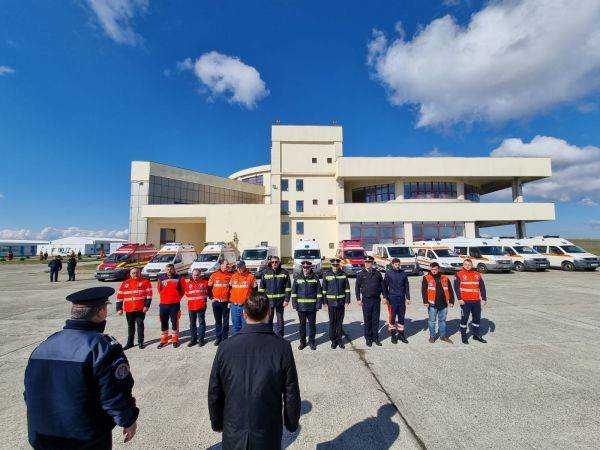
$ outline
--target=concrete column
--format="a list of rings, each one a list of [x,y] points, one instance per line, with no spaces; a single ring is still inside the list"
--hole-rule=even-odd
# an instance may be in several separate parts
[[[463,182],[457,182],[457,199],[460,200],[465,200],[465,183]]]
[[[477,237],[477,228],[474,222],[465,222],[464,226],[465,228],[465,237],[468,238],[473,238]]]
[[[525,221],[517,221],[515,224],[516,234],[516,238],[518,239],[522,239],[527,237],[526,230],[526,225]]]
[[[271,178],[270,182],[271,202],[273,204],[281,204],[281,143],[274,141],[271,148]]]
[[[412,222],[404,222],[404,236],[405,244],[412,244],[413,242],[413,227]]]
[[[520,203],[522,203],[524,200],[522,188],[522,183],[520,179],[518,178],[514,178],[512,184],[512,194],[513,202]]]
[[[395,183],[395,200],[398,201],[403,201],[404,199],[404,181],[402,180],[396,180]]]
[[[345,185],[344,180],[337,180],[336,183],[336,196],[335,200],[336,204],[341,204],[345,203]]]

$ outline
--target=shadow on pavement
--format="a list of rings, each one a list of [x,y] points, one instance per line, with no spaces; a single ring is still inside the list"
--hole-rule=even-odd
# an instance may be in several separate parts
[[[486,334],[495,332],[496,326],[494,322],[485,318],[481,318],[480,326],[480,330],[481,336],[485,336]],[[447,335],[450,337],[458,333],[459,333],[460,323],[460,319],[453,319],[446,322],[447,326]],[[469,329],[468,336],[471,337],[472,335],[472,328],[469,323]]]

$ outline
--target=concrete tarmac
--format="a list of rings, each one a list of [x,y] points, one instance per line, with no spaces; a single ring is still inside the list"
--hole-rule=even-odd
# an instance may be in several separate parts
[[[297,350],[298,338],[296,313],[286,309],[286,335],[294,347],[303,401],[301,428],[297,433],[284,433],[283,447],[292,449],[485,448],[597,448],[600,437],[600,337],[600,273],[550,271],[542,273],[485,274],[490,303],[483,310],[482,329],[489,344],[461,344],[458,329],[460,308],[450,309],[447,324],[455,344],[428,343],[426,312],[420,298],[420,277],[410,277],[413,302],[407,309],[407,333],[409,344],[392,344],[385,329],[386,310],[382,306],[381,323],[382,347],[367,347],[362,336],[362,312],[353,299],[346,313],[344,331],[350,341],[345,350],[329,348],[326,311],[318,312],[317,350]],[[141,410],[137,434],[132,442],[123,445],[119,427],[113,431],[115,448],[220,448],[220,435],[211,431],[206,406],[207,381],[216,348],[210,342],[204,347],[187,348],[188,320],[185,308],[181,319],[182,347],[157,349],[160,330],[157,315],[157,294],[146,320],[147,349],[127,351],[135,381],[134,394]],[[29,355],[38,343],[61,328],[70,311],[64,296],[76,290],[101,284],[82,266],[77,282],[66,282],[62,272],[59,283],[50,283],[41,265],[4,265],[0,267],[0,420],[0,448],[28,448],[22,375]],[[126,336],[126,320],[111,313],[106,330],[122,342]],[[208,341],[213,341],[213,314],[207,311]],[[119,283],[104,283],[116,287]]]

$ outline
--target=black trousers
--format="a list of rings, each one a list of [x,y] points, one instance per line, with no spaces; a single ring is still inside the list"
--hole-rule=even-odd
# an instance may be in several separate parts
[[[299,327],[300,343],[306,343],[306,326],[307,320],[309,327],[309,334],[308,332],[309,339],[309,343],[314,343],[316,334],[316,311],[306,312],[298,311],[299,321]]]
[[[463,306],[461,304],[461,313],[460,330],[462,335],[465,336],[467,332],[467,326],[470,313],[472,316],[472,320],[471,324],[472,328],[473,336],[479,336],[480,334],[479,327],[480,329],[481,311],[481,301],[479,300],[477,301],[465,301]]]
[[[68,275],[68,281],[75,281],[75,269],[67,269]]]
[[[66,438],[36,434],[34,442],[30,441],[30,443],[35,450],[55,450],[59,449],[64,450],[74,449],[83,450],[108,450],[112,449],[112,431],[109,431],[96,438],[88,441]]]
[[[278,302],[273,305],[270,310],[269,323],[273,329],[274,316],[276,315],[277,321],[277,327],[275,331],[279,336],[284,337],[284,307],[282,302]]]
[[[220,340],[224,340],[228,338],[229,330],[229,318],[230,310],[228,307],[228,302],[213,301],[212,306],[214,316],[215,320],[215,333],[216,339]]]
[[[206,309],[201,309],[203,310],[189,311],[190,327],[190,335],[192,342],[199,338],[204,341],[206,328],[205,319],[205,315]]]
[[[179,318],[181,314],[180,307],[180,303],[175,303],[171,304],[159,304],[159,316],[161,324],[161,331],[166,332],[169,328],[169,321],[171,321],[171,328],[174,332],[179,330]]]
[[[332,342],[337,342],[341,341],[343,337],[342,330],[343,321],[345,313],[345,306],[340,306],[334,307],[328,304],[329,324],[329,332],[330,338]]]
[[[145,313],[142,311],[137,311],[133,312],[125,312],[128,328],[128,334],[127,345],[133,345],[135,333],[135,329],[137,325],[138,343],[144,343],[144,325]]]
[[[51,270],[50,273],[50,282],[57,282],[58,276],[59,271],[57,270]]]
[[[371,342],[379,340],[379,335],[380,303],[380,298],[372,299],[367,299],[363,298],[362,303],[363,303],[362,307],[364,324],[364,336],[367,342]]]

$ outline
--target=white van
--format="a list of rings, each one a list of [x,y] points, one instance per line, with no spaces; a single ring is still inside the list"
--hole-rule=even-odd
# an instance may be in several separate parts
[[[186,274],[189,268],[197,256],[196,251],[194,246],[190,244],[172,243],[166,243],[159,251],[142,269],[142,276],[151,279],[156,279],[160,275],[165,273],[166,264],[174,264],[177,274]]]
[[[412,247],[416,254],[417,263],[420,269],[429,271],[431,263],[435,262],[439,264],[440,268],[440,272],[453,274],[462,269],[462,259],[447,246],[435,241],[420,241],[418,242],[413,242]]]
[[[506,238],[499,238],[498,242],[501,246],[503,250],[512,260],[514,270],[519,272],[529,270],[543,271],[549,268],[550,266],[549,260],[530,246],[525,244],[520,239]]]
[[[598,256],[587,252],[580,247],[568,241],[557,236],[540,236],[521,240],[524,243],[532,247],[549,260],[550,267],[560,269],[567,271],[582,270],[594,271],[599,267],[600,263]]]
[[[380,270],[387,270],[391,265],[392,259],[397,258],[400,260],[401,265],[401,269],[410,274],[417,275],[420,273],[415,254],[413,250],[410,246],[402,244],[374,244],[372,250],[371,254],[375,259],[374,263],[376,268]]]
[[[314,240],[306,240],[300,239],[294,248],[293,257],[293,272],[295,276],[302,271],[301,263],[306,260],[311,262],[313,271],[317,274],[322,274],[322,259],[319,244]]]
[[[268,262],[272,256],[278,256],[277,247],[258,245],[255,247],[247,248],[242,251],[241,260],[244,261],[249,272],[254,274],[258,277],[262,276],[262,274],[267,267]]]
[[[469,258],[473,261],[473,265],[479,272],[484,273],[490,271],[495,271],[510,272],[512,268],[512,261],[506,254],[498,243],[493,240],[478,238],[449,238],[439,240],[442,244],[446,245],[456,253],[463,260]]]
[[[189,268],[189,274],[195,269],[199,269],[202,275],[207,277],[219,270],[220,262],[225,259],[230,264],[230,268],[233,269],[239,252],[233,247],[222,242],[211,242],[206,245]]]

